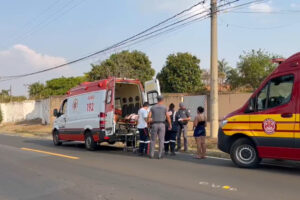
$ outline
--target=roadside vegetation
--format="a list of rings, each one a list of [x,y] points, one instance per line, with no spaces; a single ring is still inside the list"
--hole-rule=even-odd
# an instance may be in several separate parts
[[[90,71],[79,77],[64,77],[48,80],[45,84],[37,82],[31,84],[28,91],[31,99],[38,99],[47,98],[53,95],[64,95],[71,88],[85,81],[93,81],[114,76],[116,77],[138,79],[142,82],[152,79],[156,71],[152,68],[152,64],[149,58],[144,52],[136,51],[123,51],[119,53],[112,54],[110,57],[98,64],[92,64]],[[218,61],[220,91],[228,92],[232,91],[237,92],[252,92],[259,84],[265,78],[276,68],[276,65],[270,61],[274,58],[279,58],[279,56],[260,49],[256,50],[246,51],[241,54],[235,67],[230,66],[226,60],[222,59]],[[169,93],[190,93],[203,94],[209,90],[210,77],[209,70],[205,70],[200,64],[200,58],[187,52],[178,52],[167,56],[165,64],[157,75],[160,82],[162,92]],[[26,97],[13,97],[13,99],[26,99]],[[4,101],[9,101],[8,94]]]
[[[10,90],[4,90],[2,89],[0,93],[0,103],[16,102],[18,102],[23,101],[27,99],[25,96],[13,96],[9,94]]]
[[[2,123],[3,119],[3,114],[0,106],[0,125]]]

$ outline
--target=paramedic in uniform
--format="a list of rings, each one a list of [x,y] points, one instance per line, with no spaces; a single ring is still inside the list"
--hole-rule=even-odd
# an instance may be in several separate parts
[[[142,156],[148,152],[148,146],[150,142],[149,139],[149,135],[147,126],[148,108],[149,106],[148,102],[144,102],[143,107],[138,110],[138,123],[137,127],[139,132],[140,137],[139,144],[139,155]]]
[[[164,147],[165,145],[165,155],[168,155],[169,149],[170,151],[172,156],[176,155],[175,152],[176,140],[178,124],[178,119],[176,119],[176,115],[175,106],[172,102],[169,106],[169,109],[167,113],[170,117],[172,125],[172,129],[170,130],[168,130],[168,125],[166,122],[166,131]]]
[[[177,151],[181,150],[181,135],[183,132],[184,144],[184,151],[186,151],[188,150],[187,133],[187,127],[188,123],[190,120],[191,119],[190,110],[186,109],[186,108],[182,101],[179,105],[179,109],[176,115],[177,115],[179,127],[178,126],[177,143]]]
[[[151,107],[150,112],[148,118],[148,122],[151,123],[151,140],[150,159],[154,157],[156,138],[158,135],[159,139],[159,150],[158,159],[162,158],[163,148],[164,150],[164,144],[165,132],[166,128],[165,121],[167,120],[169,126],[168,129],[171,130],[172,128],[170,117],[167,113],[167,109],[163,104],[163,97],[158,95],[157,99],[158,103],[155,105]]]

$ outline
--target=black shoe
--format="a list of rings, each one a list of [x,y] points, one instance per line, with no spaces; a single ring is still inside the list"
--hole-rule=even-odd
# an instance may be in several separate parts
[[[171,152],[171,156],[175,156],[177,154],[175,152]]]
[[[143,156],[144,154],[143,153],[139,153],[138,156]]]

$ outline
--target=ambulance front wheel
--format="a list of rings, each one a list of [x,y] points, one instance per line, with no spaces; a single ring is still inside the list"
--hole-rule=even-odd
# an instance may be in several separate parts
[[[53,138],[53,142],[55,146],[58,146],[62,144],[62,143],[59,139],[59,134],[57,130],[54,130],[52,134]]]
[[[258,155],[255,145],[249,139],[245,138],[241,138],[233,142],[231,147],[230,154],[232,161],[238,166],[242,168],[253,168],[257,167],[261,160]]]
[[[88,131],[85,135],[85,146],[87,150],[91,151],[95,151],[97,147],[97,143],[95,142],[93,137],[91,133],[89,132]]]

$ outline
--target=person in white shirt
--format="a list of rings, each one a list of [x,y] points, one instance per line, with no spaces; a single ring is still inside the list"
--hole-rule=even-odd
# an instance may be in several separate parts
[[[138,114],[138,122],[137,127],[140,135],[139,146],[139,155],[142,156],[145,154],[148,154],[148,147],[150,142],[149,137],[148,127],[147,122],[149,104],[148,102],[144,102],[143,107],[139,109]]]

